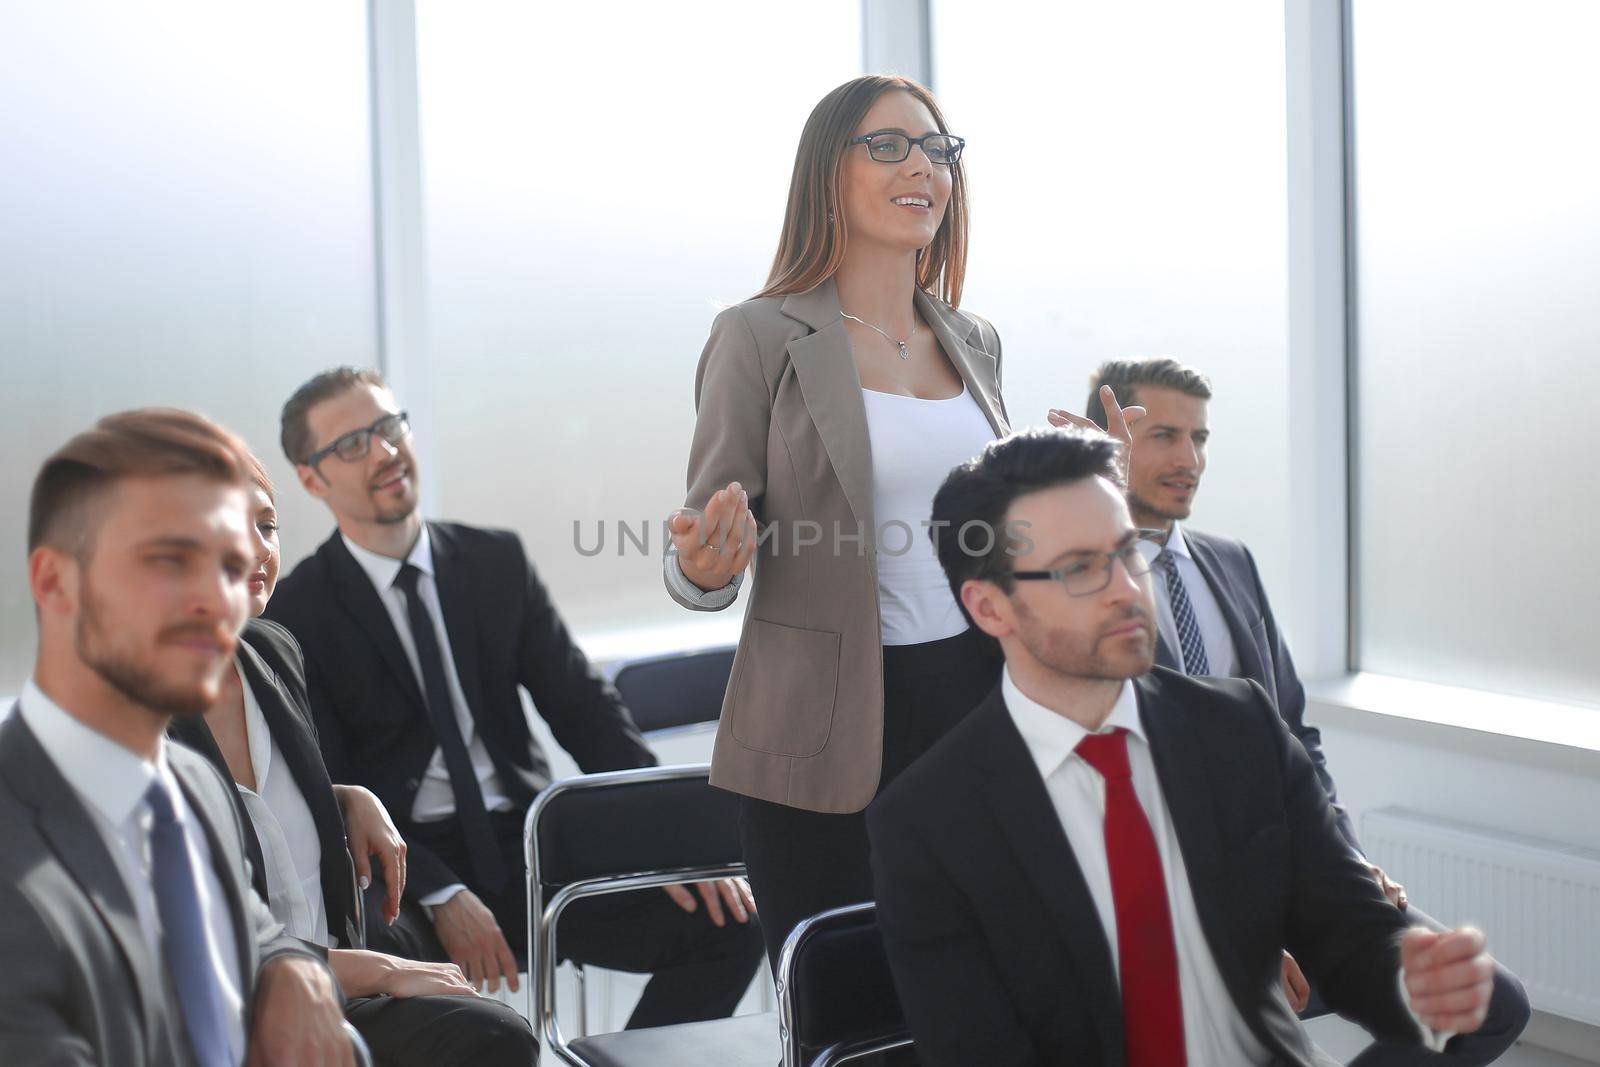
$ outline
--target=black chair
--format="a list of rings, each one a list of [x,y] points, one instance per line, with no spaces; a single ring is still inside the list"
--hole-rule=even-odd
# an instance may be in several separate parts
[[[555,975],[561,955],[557,937],[559,917],[574,901],[601,894],[743,875],[744,869],[737,829],[737,796],[709,786],[707,765],[649,768],[581,776],[554,783],[539,795],[526,817],[524,841],[530,879],[528,920],[530,1021],[557,1059],[574,1067],[772,1067],[778,1058],[778,1021],[773,1012],[714,1021],[568,1039],[562,1031],[555,1004]]]
[[[780,959],[778,983],[780,1021],[783,1040],[783,1067],[831,1067],[852,1059],[912,1044],[900,1007],[872,902],[825,911],[801,923],[787,938]]]
[[[692,728],[717,721],[731,673],[735,649],[731,645],[626,661],[617,668],[612,679],[642,733],[650,734]]]

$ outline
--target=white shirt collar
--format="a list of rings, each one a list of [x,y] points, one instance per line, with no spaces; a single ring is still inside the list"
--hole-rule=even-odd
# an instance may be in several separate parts
[[[1048,778],[1073,754],[1078,744],[1089,732],[1079,724],[1025,695],[1017,686],[1008,665],[1003,672],[1002,693],[1006,706],[1042,777]],[[1145,736],[1138,712],[1137,698],[1131,680],[1125,680],[1111,711],[1098,733],[1106,733],[1119,727],[1144,740]]]
[[[1192,560],[1192,555],[1179,523],[1175,520],[1165,546],[1172,554]]]
[[[358,545],[341,532],[341,538],[352,555],[361,566],[380,594],[388,590],[393,584],[403,564],[409,563],[430,577],[434,577],[434,567],[430,535],[425,521],[421,526],[418,538],[407,558],[403,561],[379,554]]]
[[[18,711],[65,780],[113,826],[122,826],[138,809],[158,774],[169,780],[165,737],[159,738],[156,761],[151,762],[82,723],[45,695],[30,677],[23,690]]]

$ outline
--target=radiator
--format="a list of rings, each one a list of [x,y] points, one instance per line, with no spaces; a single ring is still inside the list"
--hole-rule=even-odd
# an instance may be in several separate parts
[[[1449,925],[1472,924],[1485,931],[1490,952],[1523,981],[1534,1008],[1600,1026],[1600,850],[1484,828],[1392,806],[1367,812],[1361,820],[1361,840],[1371,860],[1406,886],[1408,897],[1436,919]]]

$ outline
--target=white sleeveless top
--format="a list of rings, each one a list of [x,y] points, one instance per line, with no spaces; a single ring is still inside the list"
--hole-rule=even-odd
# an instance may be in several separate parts
[[[951,469],[979,454],[995,433],[964,384],[959,396],[941,400],[928,400],[862,389],[871,444],[881,633],[883,645],[909,645],[953,637],[968,628],[936,556],[929,532],[933,497]]]

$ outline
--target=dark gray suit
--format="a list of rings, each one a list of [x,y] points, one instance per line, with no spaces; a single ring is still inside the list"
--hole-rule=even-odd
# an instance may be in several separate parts
[[[1335,784],[1326,765],[1318,729],[1305,722],[1306,696],[1249,550],[1238,540],[1196,531],[1186,526],[1181,529],[1195,563],[1214,596],[1227,623],[1238,656],[1238,676],[1252,679],[1262,686],[1288,728],[1304,748],[1333,809],[1340,834],[1359,854],[1362,850],[1346,811],[1338,804]],[[1156,664],[1182,672],[1182,664],[1164,638],[1158,638]]]
[[[162,960],[153,956],[140,926],[136,908],[98,826],[20,715],[13,711],[0,726],[0,867],[7,871],[0,897],[0,1064],[95,1064],[105,1067],[162,1067],[193,1062],[182,1018]],[[257,974],[262,963],[284,953],[311,954],[287,935],[252,889],[229,785],[200,755],[169,745],[167,757],[187,801],[204,829],[232,917],[247,1017]]]

